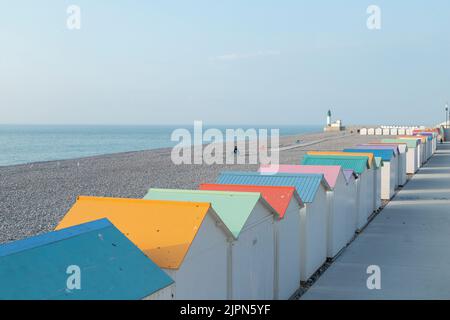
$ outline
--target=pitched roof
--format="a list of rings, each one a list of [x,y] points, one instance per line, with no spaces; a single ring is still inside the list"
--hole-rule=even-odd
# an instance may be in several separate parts
[[[397,138],[404,140],[404,139],[409,140],[407,139],[418,140],[416,139],[420,140],[420,143],[427,143],[427,137],[421,136],[400,136]]]
[[[433,140],[433,136],[435,136],[431,133],[423,132],[424,133],[414,134],[414,136],[423,137],[424,137],[429,141]]]
[[[417,140],[409,139],[411,140],[393,139],[382,139],[381,142],[384,143],[406,143],[409,149],[410,148],[416,148],[418,144],[418,142]]]
[[[209,203],[180,202],[170,201],[154,201],[138,199],[106,198],[80,196],[74,205],[68,212],[56,228],[60,229],[102,218],[107,218],[138,247],[161,268],[178,269],[182,263],[205,217],[209,213],[213,214]]]
[[[244,192],[259,192],[262,196],[278,213],[282,219],[292,199],[296,199],[296,201],[303,207],[303,203],[295,188],[296,187],[284,186],[271,186],[249,185],[220,184],[219,184],[201,184],[199,187],[200,190],[206,190]]]
[[[368,157],[364,156],[347,155],[309,155],[307,154],[303,157],[302,164],[307,165],[339,165],[345,169],[351,169],[358,174],[362,174],[364,172],[368,169]]]
[[[383,159],[380,157],[375,157],[375,161],[378,168],[382,167],[383,165]]]
[[[365,145],[370,145],[385,146],[396,147],[399,153],[404,153],[408,151],[408,147],[406,142],[400,143],[395,143],[381,142],[378,142],[374,143],[370,143]]]
[[[272,173],[276,172],[283,173],[289,173],[312,174],[323,174],[326,180],[330,187],[334,189],[335,186],[340,173],[342,169],[341,166],[333,166],[311,165],[288,165],[280,164],[278,165],[263,165],[259,167],[259,172],[266,173]]]
[[[218,215],[231,233],[233,234],[234,238],[238,238],[241,231],[257,203],[261,201],[267,208],[270,212],[278,214],[261,196],[260,192],[231,192],[215,191],[193,190],[167,189],[155,189],[151,188],[144,198],[146,199],[159,200],[188,201],[209,202],[214,210]]]
[[[347,156],[349,155],[341,151],[309,151],[308,150],[307,155],[335,155],[339,156],[339,155],[343,156]],[[373,167],[374,163],[374,156],[372,153],[366,152],[360,152],[360,154],[356,154],[352,156],[361,156],[369,158],[367,159],[369,168]]]
[[[142,299],[172,284],[173,280],[144,254],[114,226],[106,218],[91,222],[25,239],[0,246],[0,275],[2,286],[0,293],[0,299],[30,299],[34,300],[67,299]],[[66,269],[73,264],[80,268],[82,279],[89,279],[82,282],[82,290],[68,290],[66,285],[68,276]]]
[[[425,129],[417,129],[413,130],[413,134],[422,134],[420,135],[430,134],[430,133],[434,135],[432,136],[436,136],[440,129],[438,128],[427,128]]]
[[[322,174],[291,174],[289,173],[267,174],[255,172],[222,172],[217,180],[217,183],[226,184],[255,185],[278,186],[294,186],[304,203],[309,203],[313,202],[316,194],[321,184],[327,189],[331,189]]]
[[[419,130],[414,130],[413,133],[414,136],[425,136],[433,138],[436,135],[434,134],[436,133],[427,131]]]
[[[392,150],[397,156],[399,153],[399,149],[398,145],[394,145],[378,144],[359,144],[355,146],[355,148],[364,149],[385,149]]]
[[[351,169],[344,169],[343,172],[345,178],[347,183],[349,182],[352,176],[355,176],[355,172]]]
[[[362,151],[367,151],[373,153],[375,157],[381,157],[383,161],[390,161],[394,156],[395,158],[395,154],[394,150],[390,149],[386,149],[380,148],[381,149],[373,148],[369,148],[371,147],[366,148],[362,146],[360,147],[359,147],[344,149],[344,152],[353,153],[358,153]]]

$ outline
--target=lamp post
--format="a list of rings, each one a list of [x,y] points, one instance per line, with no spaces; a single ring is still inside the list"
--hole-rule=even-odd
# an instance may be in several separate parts
[[[445,112],[446,110],[446,117],[445,124],[445,128],[448,128],[448,116],[449,118],[448,109],[448,103],[446,103]]]

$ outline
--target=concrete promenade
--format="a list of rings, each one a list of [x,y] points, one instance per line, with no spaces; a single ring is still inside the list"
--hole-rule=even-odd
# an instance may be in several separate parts
[[[450,144],[439,145],[436,153],[367,227],[307,292],[300,299],[450,299]],[[381,290],[367,288],[367,268],[372,265],[380,266],[381,273]]]

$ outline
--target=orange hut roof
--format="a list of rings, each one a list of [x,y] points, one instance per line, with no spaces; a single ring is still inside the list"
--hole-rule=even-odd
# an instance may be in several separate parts
[[[56,228],[57,230],[103,218],[107,218],[126,236],[161,268],[176,269],[180,267],[207,213],[213,211],[209,203],[184,202],[132,199],[91,197],[81,195]]]

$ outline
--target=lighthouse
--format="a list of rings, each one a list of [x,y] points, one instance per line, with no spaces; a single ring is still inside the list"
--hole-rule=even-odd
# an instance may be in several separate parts
[[[327,115],[327,123],[325,127],[324,126],[324,131],[327,132],[340,131],[344,131],[345,129],[345,127],[343,125],[341,120],[336,120],[335,122],[331,122],[331,110],[328,110]]]

